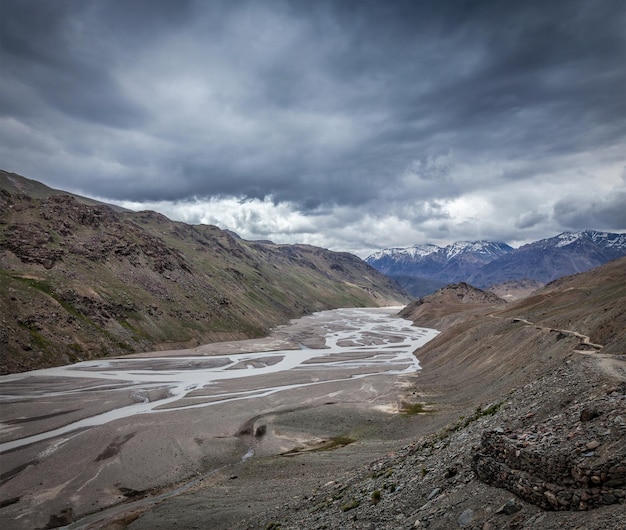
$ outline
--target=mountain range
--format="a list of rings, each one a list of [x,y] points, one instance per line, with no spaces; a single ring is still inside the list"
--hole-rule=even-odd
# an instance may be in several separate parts
[[[431,244],[417,245],[406,248],[392,248],[379,251],[367,257],[365,261],[397,282],[408,292],[415,296],[424,296],[449,283],[467,282],[482,289],[513,281],[536,281],[535,288],[564,276],[586,271],[626,255],[626,234],[610,233],[591,230],[576,232],[565,232],[554,237],[537,241],[520,247],[516,249],[503,242],[482,241],[462,241],[443,247]]]
[[[274,326],[315,311],[339,307],[402,305],[409,299],[395,283],[354,255],[306,245],[287,245],[243,240],[234,234],[209,225],[191,225],[173,221],[153,211],[132,212],[57,190],[16,174],[0,170],[0,374],[21,371],[110,355],[198,346],[203,343],[263,336]]]
[[[192,347],[202,343],[262,336],[279,323],[315,311],[344,306],[374,306],[407,303],[409,293],[417,298],[432,293],[446,284],[464,282],[487,289],[508,300],[521,288],[525,295],[560,276],[581,272],[626,255],[626,235],[592,231],[565,233],[515,249],[505,243],[484,241],[455,243],[446,247],[427,245],[382,250],[363,261],[355,256],[306,245],[281,245],[266,241],[246,241],[231,232],[213,226],[178,223],[152,211],[134,212],[52,188],[33,180],[0,169],[0,374],[98,357],[140,351]]]

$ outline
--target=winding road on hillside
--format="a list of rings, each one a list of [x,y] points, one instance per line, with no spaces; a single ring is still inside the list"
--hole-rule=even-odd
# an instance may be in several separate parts
[[[591,338],[589,336],[576,331],[545,326],[534,323],[524,318],[518,317],[512,317],[511,322],[519,322],[542,331],[553,332],[558,332],[567,335],[573,336],[581,340],[580,344],[587,349],[582,349],[578,348],[573,350],[576,353],[589,356],[593,359],[597,368],[604,374],[626,382],[626,355],[620,355],[604,354],[600,353],[603,345],[591,342]],[[490,313],[489,317],[503,319],[509,317],[503,317]]]
[[[590,337],[573,330],[568,330],[544,326],[531,322],[526,319],[520,318],[512,318],[512,322],[521,322],[534,327],[541,330],[553,332],[557,332],[561,333],[565,335],[570,335],[581,339],[581,344],[588,346],[595,350],[600,350],[603,346],[599,344],[592,343]],[[584,353],[588,353],[588,350],[575,350],[575,351]]]

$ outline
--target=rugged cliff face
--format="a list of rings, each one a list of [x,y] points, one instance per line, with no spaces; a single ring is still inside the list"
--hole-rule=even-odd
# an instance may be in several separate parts
[[[278,245],[266,242],[248,242],[213,226],[194,226],[172,221],[154,212],[127,212],[52,190],[24,178],[1,173],[0,198],[0,373],[8,373],[109,355],[178,347],[192,347],[205,342],[262,336],[272,326],[313,311],[344,306],[373,306],[403,304],[407,299],[396,285],[357,257],[304,245]]]

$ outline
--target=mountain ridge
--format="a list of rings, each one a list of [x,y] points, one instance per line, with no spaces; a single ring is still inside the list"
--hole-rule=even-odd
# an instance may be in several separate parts
[[[516,280],[522,281],[535,280],[544,284],[566,275],[582,272],[626,255],[626,234],[585,230],[577,232],[564,232],[556,236],[524,245],[516,249],[503,242],[475,241],[460,241],[444,247],[430,244],[401,248],[384,249],[369,256],[364,260],[381,272],[394,279],[415,297],[433,293],[432,282],[455,283],[464,281],[481,288]]]
[[[0,169],[0,190],[4,190],[14,195],[24,195],[32,198],[45,199],[53,196],[62,195],[67,195],[84,204],[96,206],[106,206],[118,212],[129,212],[129,210],[119,206],[89,198],[66,191],[58,189],[52,188],[36,180],[30,179],[19,174]]]
[[[259,337],[278,324],[314,311],[349,306],[402,305],[409,299],[396,284],[355,256],[306,245],[281,245],[268,242],[246,241],[215,226],[178,223],[158,213],[121,211],[48,188],[28,179],[21,180],[0,172],[0,349],[0,374],[28,370],[110,355],[196,346],[202,343]],[[15,183],[25,184],[16,191]],[[30,189],[36,197],[25,194]]]
[[[506,252],[514,249],[504,242],[495,242],[483,240],[469,241],[458,241],[444,247],[433,244],[414,245],[410,247],[396,247],[379,251],[374,253],[365,259],[380,259],[386,256],[395,256],[405,254],[409,257],[424,257],[439,254],[446,259],[450,259],[460,254],[471,252],[479,254],[497,256],[502,254],[497,252],[500,250]]]

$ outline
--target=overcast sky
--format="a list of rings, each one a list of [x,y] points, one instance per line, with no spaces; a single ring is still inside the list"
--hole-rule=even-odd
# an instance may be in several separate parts
[[[138,209],[153,209],[188,223],[209,223],[233,230],[246,239],[268,239],[282,243],[308,243],[365,256],[380,248],[427,243],[446,244],[459,240],[501,240],[514,246],[567,231],[591,228],[618,232],[626,230],[626,3],[622,0],[478,1],[448,0],[283,0],[0,0],[0,167],[59,188]]]

